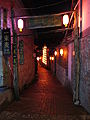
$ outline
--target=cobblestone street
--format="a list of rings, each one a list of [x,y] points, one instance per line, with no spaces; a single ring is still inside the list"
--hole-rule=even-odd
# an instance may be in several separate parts
[[[52,75],[51,72],[39,66],[38,73],[38,80],[29,87],[30,88],[25,89],[23,93],[20,98],[20,101],[17,102],[15,101],[7,108],[3,111],[1,112],[0,116],[0,120],[90,120],[90,116],[83,108],[79,106],[75,106],[72,101],[72,96],[68,91],[67,89],[63,87],[55,77],[55,76]]]

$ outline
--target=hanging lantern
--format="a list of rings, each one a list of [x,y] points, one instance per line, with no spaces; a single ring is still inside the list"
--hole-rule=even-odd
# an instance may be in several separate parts
[[[54,59],[54,57],[52,57],[52,62]]]
[[[22,31],[24,24],[22,19],[19,19],[18,22],[18,27],[20,32],[22,32]]]
[[[60,54],[62,57],[63,53],[63,49],[60,49]]]
[[[54,53],[55,57],[57,55],[57,51],[55,51]]]
[[[63,18],[63,23],[65,26],[66,28],[69,22],[69,16],[68,15],[64,15]]]
[[[39,61],[39,59],[41,58],[37,57],[37,61]]]
[[[52,60],[52,57],[50,57],[50,60]]]

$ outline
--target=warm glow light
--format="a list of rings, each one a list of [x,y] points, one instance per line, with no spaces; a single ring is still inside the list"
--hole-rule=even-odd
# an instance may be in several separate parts
[[[52,62],[54,59],[54,57],[52,57]]]
[[[68,15],[64,15],[63,18],[63,23],[65,26],[66,28],[69,22],[69,19]]]
[[[44,46],[43,49],[43,58],[42,62],[46,65],[47,65],[47,46]]]
[[[41,56],[39,59],[41,60]]]
[[[73,56],[75,56],[75,51],[73,51]]]
[[[57,55],[57,51],[55,51],[54,53],[55,57]]]
[[[19,19],[18,22],[18,27],[20,32],[22,32],[22,31],[24,24],[22,19]]]
[[[52,60],[52,57],[50,57],[50,60]]]
[[[39,61],[39,57],[37,57],[37,61]]]
[[[60,49],[60,54],[62,57],[63,53],[63,49]]]

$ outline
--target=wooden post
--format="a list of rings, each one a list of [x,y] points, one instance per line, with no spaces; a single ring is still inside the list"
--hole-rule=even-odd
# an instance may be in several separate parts
[[[12,7],[11,10],[11,17],[12,25],[13,39],[13,70],[14,78],[13,82],[14,90],[15,99],[18,100],[19,100],[19,93],[18,80],[18,64],[17,51],[17,35],[14,29],[14,11]]]
[[[79,43],[79,38],[78,25],[78,13],[79,12],[75,11],[74,18],[74,42],[75,56],[75,72],[74,70],[75,74],[75,77],[74,75],[75,83],[74,81],[75,86],[74,95],[74,104],[78,105],[80,103],[79,98],[79,90],[80,76],[80,57],[79,52],[80,54]]]

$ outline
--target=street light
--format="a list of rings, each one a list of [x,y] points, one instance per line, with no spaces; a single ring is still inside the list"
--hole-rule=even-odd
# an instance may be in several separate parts
[[[66,28],[69,22],[69,17],[66,13],[63,17],[63,23],[65,26]]]
[[[19,19],[18,22],[18,27],[20,32],[22,32],[22,31],[24,24],[23,20],[21,19]]]

